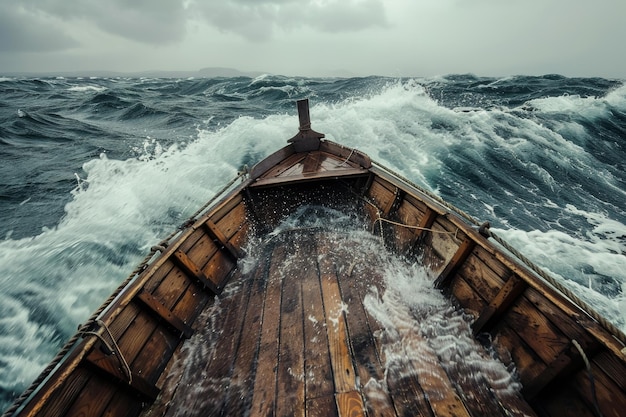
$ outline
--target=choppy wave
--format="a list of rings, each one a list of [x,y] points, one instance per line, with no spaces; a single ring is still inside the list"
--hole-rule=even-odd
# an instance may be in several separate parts
[[[134,267],[145,252],[207,200],[245,164],[251,165],[281,146],[298,129],[294,100],[311,97],[313,127],[327,138],[358,149],[436,193],[482,221],[489,220],[501,235],[562,280],[626,331],[626,139],[626,88],[620,80],[566,78],[561,76],[489,78],[464,75],[422,79],[392,79],[376,77],[348,79],[320,79],[277,77],[197,79],[0,79],[0,267],[4,272],[0,279],[0,404],[6,403],[35,377],[64,341]]]

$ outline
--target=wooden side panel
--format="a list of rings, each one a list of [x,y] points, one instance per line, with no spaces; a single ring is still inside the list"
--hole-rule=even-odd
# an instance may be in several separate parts
[[[63,416],[70,407],[72,407],[72,403],[78,398],[85,384],[87,384],[90,378],[89,372],[83,368],[78,368],[63,384],[59,389],[60,395],[53,396],[50,401],[43,405],[38,415],[53,417]],[[102,394],[106,395],[106,392]]]
[[[372,183],[367,193],[367,197],[372,200],[379,210],[382,217],[385,212],[389,210],[395,199],[395,187],[383,180],[378,178],[376,178]]]
[[[111,383],[94,374],[85,385],[83,390],[75,402],[67,412],[66,416],[100,416],[115,395],[117,390],[111,384]]]
[[[479,316],[480,312],[484,309],[486,302],[474,289],[471,285],[469,285],[463,276],[458,275],[453,281],[450,287],[451,294],[457,301],[460,306],[465,309],[465,311],[471,314],[475,317]]]
[[[423,223],[422,219],[424,218],[426,212],[421,210],[409,201],[409,199],[405,198],[400,205],[393,219],[402,224],[413,226],[421,226]],[[403,227],[398,227],[397,229],[395,246],[400,253],[405,253],[410,249],[412,249],[416,239],[420,236],[423,231],[418,229],[414,229]]]
[[[218,220],[213,220],[213,221],[219,229],[226,237],[226,238],[231,239],[243,226],[246,221],[246,211],[245,206],[243,200],[238,202],[239,203],[226,213]]]

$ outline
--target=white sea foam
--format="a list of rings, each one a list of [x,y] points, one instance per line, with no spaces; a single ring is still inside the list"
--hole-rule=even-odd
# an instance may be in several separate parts
[[[83,92],[87,92],[91,91],[100,92],[106,90],[107,88],[103,86],[89,85],[84,86],[80,85],[82,86],[76,86],[70,87],[67,89],[68,91]]]
[[[494,232],[502,237],[522,253],[554,276],[595,309],[626,332],[626,300],[624,284],[626,280],[626,226],[597,213],[588,213],[569,206],[566,210],[585,217],[595,226],[592,233],[578,237],[555,230],[545,232],[537,231],[525,231],[513,229],[504,230],[494,229]]]
[[[404,378],[415,372],[418,378],[438,378],[445,374],[435,371],[442,367],[452,375],[458,375],[472,387],[483,386],[501,396],[517,395],[521,387],[513,373],[498,360],[492,358],[490,353],[474,339],[469,325],[470,321],[461,311],[456,309],[432,284],[434,279],[428,270],[418,264],[407,264],[405,260],[384,257],[385,249],[380,247],[373,258],[368,250],[368,265],[374,265],[376,269],[384,271],[385,287],[381,292],[373,286],[363,301],[367,311],[383,326],[383,332],[376,335],[381,341],[386,370],[384,380],[377,383],[384,385],[390,384],[394,378]],[[428,395],[437,395],[437,392],[429,392]],[[357,276],[360,267],[357,263]]]

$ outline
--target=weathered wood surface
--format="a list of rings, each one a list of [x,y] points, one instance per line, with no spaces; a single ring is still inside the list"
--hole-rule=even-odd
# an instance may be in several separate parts
[[[171,371],[178,377],[170,377],[162,395],[152,409],[154,416],[166,409],[165,415],[203,416],[210,415],[293,416],[347,416],[358,415],[393,416],[416,415],[427,416],[479,415],[484,412],[494,415],[507,415],[507,404],[513,410],[523,409],[530,416],[533,412],[527,405],[521,407],[519,396],[500,398],[488,389],[489,384],[482,380],[483,388],[472,384],[472,377],[461,383],[454,378],[465,377],[447,370],[434,352],[425,349],[421,357],[429,362],[428,367],[413,360],[407,361],[402,369],[388,366],[384,340],[379,339],[386,329],[369,312],[363,303],[366,296],[373,291],[384,293],[383,271],[353,258],[345,242],[332,239],[323,233],[306,230],[286,232],[274,238],[262,249],[257,248],[255,267],[248,273],[238,275],[215,304],[209,305],[197,324],[198,331],[189,341],[191,346]],[[413,334],[413,343],[426,343],[419,334]],[[482,403],[490,401],[491,406]]]

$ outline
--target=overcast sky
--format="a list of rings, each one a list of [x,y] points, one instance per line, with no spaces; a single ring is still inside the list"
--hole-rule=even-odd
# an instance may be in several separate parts
[[[23,71],[33,72],[106,70],[129,72],[152,70],[195,70],[206,67],[230,67],[245,71],[257,71],[277,74],[313,76],[344,75],[431,76],[458,73],[473,73],[480,76],[533,75],[557,73],[569,76],[596,76],[626,79],[626,0],[192,0],[0,0],[0,73]]]

